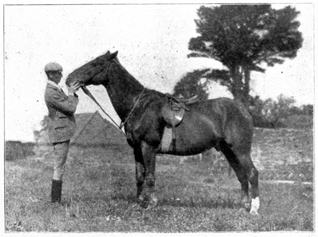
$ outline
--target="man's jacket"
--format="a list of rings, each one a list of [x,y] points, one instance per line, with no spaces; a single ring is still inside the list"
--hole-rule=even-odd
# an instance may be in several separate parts
[[[76,128],[74,113],[75,113],[78,102],[77,96],[70,95],[68,96],[61,90],[57,87],[48,83],[46,88],[45,95],[45,102],[48,108],[50,121],[49,128],[49,137],[51,142],[54,143],[70,140],[74,133]]]

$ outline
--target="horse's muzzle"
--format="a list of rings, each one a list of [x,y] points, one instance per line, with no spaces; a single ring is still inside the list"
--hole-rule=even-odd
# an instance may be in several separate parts
[[[80,86],[80,87],[85,86],[85,83],[82,81],[76,78],[68,77],[67,78],[65,82],[67,86],[69,86],[73,83],[78,82]]]

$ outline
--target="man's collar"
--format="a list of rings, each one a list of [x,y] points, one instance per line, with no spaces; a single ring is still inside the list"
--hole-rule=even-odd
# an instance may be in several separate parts
[[[59,89],[61,89],[61,87],[53,81],[49,80],[48,79],[47,83],[58,88]]]

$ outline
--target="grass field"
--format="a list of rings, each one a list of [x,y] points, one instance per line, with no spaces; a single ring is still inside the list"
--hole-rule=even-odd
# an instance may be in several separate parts
[[[92,148],[84,150],[72,149],[69,156],[63,187],[63,205],[50,205],[50,188],[52,172],[52,161],[49,156],[37,157],[30,157],[20,160],[5,162],[5,226],[7,232],[33,231],[37,232],[184,232],[283,231],[314,231],[314,224],[313,185],[305,185],[299,181],[313,181],[312,132],[308,133],[303,130],[256,130],[252,154],[256,165],[260,171],[261,206],[257,218],[239,210],[240,186],[233,172],[229,176],[227,164],[223,158],[218,157],[220,162],[216,162],[217,154],[210,153],[201,159],[191,157],[187,158],[172,156],[158,156],[156,174],[156,193],[159,200],[156,208],[148,210],[141,208],[135,200],[135,168],[131,149],[125,144],[105,149]],[[295,185],[271,183],[266,181],[278,179],[297,181]]]

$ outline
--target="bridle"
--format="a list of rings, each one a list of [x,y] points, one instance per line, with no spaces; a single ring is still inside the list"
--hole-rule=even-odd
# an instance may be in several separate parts
[[[142,91],[139,95],[138,98],[134,104],[128,115],[124,121],[121,121],[120,125],[117,124],[114,120],[102,107],[92,94],[85,85],[82,85],[81,87],[84,93],[90,97],[105,114],[114,124],[120,131],[124,133],[122,130],[122,129],[128,121],[135,108],[136,108],[145,90],[145,86]],[[107,68],[106,67],[106,71],[105,75],[107,75],[109,67],[110,67],[110,62]]]

